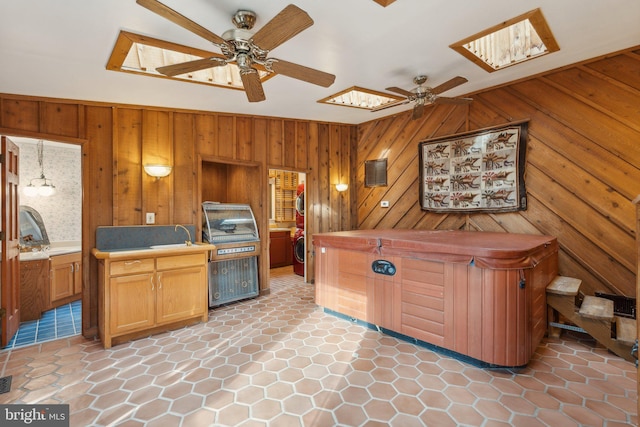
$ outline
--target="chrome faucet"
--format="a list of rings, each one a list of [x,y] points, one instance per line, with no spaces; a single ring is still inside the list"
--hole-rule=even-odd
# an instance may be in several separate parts
[[[177,224],[174,229],[174,231],[177,231],[178,228],[181,228],[185,230],[188,236],[188,240],[185,241],[186,246],[190,246],[192,245],[190,232],[189,231],[185,226],[178,224]]]

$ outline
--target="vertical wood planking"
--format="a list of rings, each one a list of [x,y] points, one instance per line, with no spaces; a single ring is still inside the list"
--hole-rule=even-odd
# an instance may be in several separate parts
[[[308,168],[305,180],[305,190],[306,208],[305,215],[306,225],[305,234],[307,250],[305,254],[305,260],[309,281],[313,282],[315,275],[315,271],[316,261],[314,255],[317,249],[313,247],[312,237],[315,233],[323,231],[320,221],[319,182],[319,124],[311,122],[308,127],[308,132],[309,144],[306,151]]]
[[[308,158],[307,154],[309,146],[310,141],[309,134],[309,122],[297,122],[296,125],[295,154],[295,164],[294,166],[296,170],[306,170],[308,167]]]
[[[174,152],[173,183],[175,190],[172,195],[173,199],[173,218],[175,223],[186,224],[195,224],[198,230],[199,224],[195,223],[199,212],[197,185],[196,164],[194,115],[175,112],[173,116],[174,122],[173,130],[174,134],[173,140]]]
[[[255,145],[253,127],[253,120],[248,117],[236,117],[236,148],[235,159],[242,161],[255,161],[254,149]]]
[[[283,124],[282,120],[272,119],[268,119],[268,168],[282,169],[284,165],[283,154]]]
[[[282,168],[289,170],[295,169],[296,165],[296,140],[297,142],[296,133],[296,122],[289,120],[283,120],[283,157]]]
[[[268,123],[266,119],[260,118],[256,118],[252,120],[253,124],[253,134],[254,156],[253,160],[265,165],[267,164],[268,149],[269,145],[268,136]]]
[[[129,225],[142,224],[142,171],[141,167],[142,159],[142,111],[135,109],[117,108],[115,112],[114,127],[114,137],[112,158],[114,163],[113,168],[113,225]]]
[[[114,151],[113,146],[115,138],[113,131],[112,124],[116,121],[114,117],[114,109],[107,107],[88,107],[86,117],[86,131],[87,141],[82,148],[82,170],[83,190],[82,207],[83,211],[82,220],[82,249],[83,259],[82,330],[84,335],[89,337],[97,335],[98,315],[98,267],[96,259],[90,256],[90,250],[96,246],[95,237],[95,231],[98,226],[113,225],[114,221],[114,212],[113,208],[114,192],[113,188],[118,180],[113,177],[114,157]]]
[[[216,153],[218,157],[230,159],[234,159],[236,150],[235,127],[235,120],[233,116],[222,115],[218,115],[217,126],[217,139],[218,143]]]
[[[174,166],[173,139],[173,112],[144,110],[142,116],[143,120],[142,131],[142,165],[149,164],[166,164]],[[142,196],[142,219],[148,211],[155,213],[155,224],[173,224],[173,179],[175,179],[174,171],[167,177],[158,179],[150,176],[141,169],[143,189]]]
[[[331,227],[331,205],[329,188],[330,186],[330,127],[326,124],[320,124],[318,130],[318,158],[317,169],[318,173],[317,190],[318,192],[316,201],[319,207],[319,212],[315,212],[319,215],[319,227],[317,231],[334,231]]]
[[[218,141],[217,136],[218,136],[217,127],[218,127],[217,120],[218,116],[214,114],[197,114],[195,117],[196,139],[196,151],[203,157],[213,156],[217,155],[216,149]]]
[[[341,212],[341,194],[335,189],[335,185],[340,181],[341,165],[340,152],[341,148],[340,129],[340,125],[329,125],[328,158],[328,179],[327,186],[325,190],[328,195],[330,205],[335,207],[333,214],[328,217],[330,221],[330,231],[336,231],[340,230]]]

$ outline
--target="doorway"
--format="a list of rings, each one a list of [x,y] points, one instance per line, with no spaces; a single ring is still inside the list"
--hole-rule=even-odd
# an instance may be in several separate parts
[[[300,172],[275,169],[270,169],[268,174],[270,249],[270,268],[291,267],[294,273],[304,277],[306,276],[304,256],[306,252],[305,227],[305,207],[304,188],[306,175]]]
[[[80,145],[28,138],[10,136],[20,150],[19,167],[19,203],[21,207],[20,226],[26,217],[38,217],[36,222],[48,239],[28,244],[33,241],[28,226],[21,230],[20,293],[21,317],[20,328],[6,348],[12,348],[81,334],[82,265],[82,151]]]

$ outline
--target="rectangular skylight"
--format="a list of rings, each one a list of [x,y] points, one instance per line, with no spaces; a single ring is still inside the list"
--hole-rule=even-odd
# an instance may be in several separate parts
[[[449,46],[481,67],[490,72],[505,68],[559,50],[559,47],[540,9],[536,9],[502,23]]]
[[[215,86],[244,90],[238,67],[233,64],[187,73],[173,77],[163,75],[156,71],[157,67],[185,62],[204,58],[217,57],[224,58],[222,55],[127,32],[121,31],[107,65],[107,69],[118,71],[142,74],[151,76],[211,85]],[[273,75],[264,70],[258,70],[261,81],[265,81]]]
[[[366,109],[370,110],[374,108],[391,102],[395,102],[404,99],[403,97],[391,95],[386,93],[379,92],[372,90],[354,86],[318,101],[320,103]]]

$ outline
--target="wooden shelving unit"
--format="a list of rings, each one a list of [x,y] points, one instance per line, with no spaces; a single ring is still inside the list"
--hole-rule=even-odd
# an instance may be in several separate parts
[[[270,173],[270,178],[275,178],[275,220],[278,222],[288,222],[295,221],[296,201],[296,194],[298,182],[298,173],[276,170],[272,170]]]

